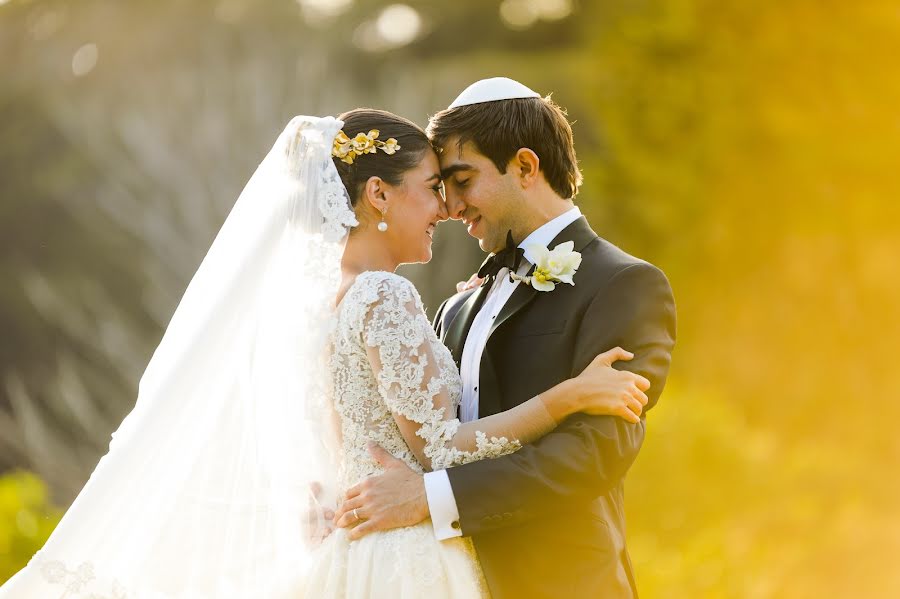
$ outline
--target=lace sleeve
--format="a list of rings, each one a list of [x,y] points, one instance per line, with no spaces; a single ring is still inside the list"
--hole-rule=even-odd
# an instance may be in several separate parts
[[[453,398],[458,397],[460,384],[455,365],[433,330],[426,316],[417,292],[410,282],[395,274],[377,281],[363,328],[364,342],[382,397],[391,411],[408,445],[425,468],[437,469],[510,453],[547,432],[556,425],[539,400],[507,412],[471,423],[462,424],[455,416],[456,406]]]

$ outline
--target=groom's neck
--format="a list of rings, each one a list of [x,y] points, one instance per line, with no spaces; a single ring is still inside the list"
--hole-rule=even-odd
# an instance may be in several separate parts
[[[525,210],[520,214],[521,218],[515,227],[510,227],[513,231],[514,237],[519,241],[523,240],[539,228],[563,214],[574,207],[574,203],[568,199],[564,199],[551,192],[545,194],[537,195],[528,198]]]

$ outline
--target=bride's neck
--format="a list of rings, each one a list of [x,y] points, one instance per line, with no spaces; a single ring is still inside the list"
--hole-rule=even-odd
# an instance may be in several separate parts
[[[381,271],[394,272],[400,263],[394,257],[383,237],[383,233],[377,231],[373,226],[364,230],[355,230],[350,232],[343,254],[341,266],[344,273],[351,276],[368,271]]]

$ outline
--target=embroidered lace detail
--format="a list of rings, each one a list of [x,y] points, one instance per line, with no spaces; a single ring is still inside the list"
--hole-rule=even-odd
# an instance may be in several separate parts
[[[334,378],[335,407],[341,418],[345,470],[341,483],[346,488],[382,470],[366,450],[367,442],[374,441],[418,472],[425,471],[405,440],[394,418],[394,413],[420,425],[415,434],[424,441],[424,451],[434,469],[500,456],[520,449],[519,442],[478,433],[475,451],[463,451],[452,446],[452,440],[461,423],[455,416],[461,396],[461,382],[457,368],[448,349],[440,342],[427,319],[420,297],[411,282],[393,273],[368,272],[360,275],[348,291],[339,309],[334,334],[331,372]],[[373,370],[370,356],[375,349],[379,363]]]
[[[53,585],[58,585],[64,588],[62,597],[76,596],[85,599],[128,599],[128,594],[124,587],[117,581],[101,582],[96,577],[94,564],[90,562],[83,562],[74,569],[69,569],[62,560],[45,560],[36,556],[39,570],[44,581]]]
[[[334,138],[343,123],[332,117],[319,118],[304,116],[298,116],[291,121],[286,130],[286,137],[283,141],[286,158],[285,162],[289,177],[303,179],[303,169],[314,165],[322,173],[320,178],[316,183],[320,186],[316,195],[317,218],[321,218],[321,222],[306,221],[312,216],[301,209],[300,219],[308,226],[315,223],[316,231],[320,231],[325,242],[335,243],[343,240],[351,228],[359,224],[352,207],[348,193],[332,161],[331,152]]]
[[[346,189],[330,157],[329,158],[323,176],[321,193],[319,195],[319,207],[324,219],[322,231],[323,236],[326,241],[336,242],[344,238],[352,227],[358,226],[359,223],[352,209],[350,199]]]
[[[511,441],[504,437],[492,437],[488,438],[484,432],[476,431],[476,451],[464,451],[446,444],[452,439],[452,433],[448,438],[444,432],[438,439],[443,440],[443,444],[435,443],[427,447],[428,455],[432,462],[433,469],[441,469],[478,460],[496,458],[521,449],[521,443],[515,439]],[[447,424],[456,424],[451,429],[455,431],[459,424],[457,419]],[[450,430],[450,425],[445,429]]]

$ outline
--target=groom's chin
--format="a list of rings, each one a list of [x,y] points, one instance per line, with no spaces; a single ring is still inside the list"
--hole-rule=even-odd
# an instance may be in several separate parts
[[[478,239],[478,244],[481,250],[486,253],[495,253],[503,248],[504,246],[498,247],[487,238]]]

